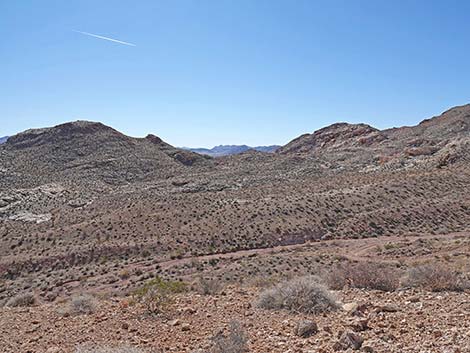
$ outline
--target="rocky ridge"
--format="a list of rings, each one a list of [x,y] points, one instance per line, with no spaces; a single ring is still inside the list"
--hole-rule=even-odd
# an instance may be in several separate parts
[[[470,104],[450,109],[439,116],[424,120],[418,126],[395,128],[382,131],[365,124],[359,124],[337,123],[319,130],[313,133],[300,136],[279,149],[275,153],[306,155],[322,157],[335,164],[339,163],[348,167],[360,167],[369,169],[381,166],[397,168],[405,166],[427,163],[441,165],[454,162],[459,159],[463,161],[467,160],[470,135]]]

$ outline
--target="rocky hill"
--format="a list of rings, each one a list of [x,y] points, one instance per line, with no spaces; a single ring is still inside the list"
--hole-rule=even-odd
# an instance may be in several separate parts
[[[373,168],[378,166],[387,165],[396,167],[419,163],[424,161],[439,165],[456,162],[458,160],[468,160],[468,156],[470,137],[470,104],[450,109],[441,115],[423,121],[417,126],[395,128],[382,131],[365,124],[358,124],[338,123],[321,129],[311,134],[305,134],[293,140],[276,151],[279,154],[288,154],[309,155],[323,158],[331,163],[350,168]]]
[[[305,134],[293,140],[276,151],[281,154],[296,153],[319,153],[331,150],[337,150],[346,149],[352,147],[369,147],[374,146],[387,138],[377,129],[365,124],[337,123],[321,129],[311,134]]]
[[[0,144],[2,144],[6,142],[8,138],[8,136],[3,136],[5,137],[0,137]]]
[[[0,164],[2,168],[2,184],[11,183],[15,185],[34,186],[46,183],[67,181],[77,183],[89,183],[120,184],[164,177],[181,174],[188,168],[210,164],[209,159],[194,153],[175,148],[164,142],[156,136],[149,135],[145,138],[132,138],[100,123],[81,121],[77,121],[63,124],[50,128],[28,130],[10,137],[0,148]]]

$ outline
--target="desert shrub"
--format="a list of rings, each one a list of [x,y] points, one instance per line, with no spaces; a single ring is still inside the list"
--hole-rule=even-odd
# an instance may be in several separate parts
[[[220,333],[216,335],[212,338],[212,346],[211,353],[240,353],[247,352],[248,348],[247,344],[248,340],[247,335],[241,324],[237,321],[231,321],[229,325],[229,331],[227,335]]]
[[[119,272],[119,277],[124,280],[130,278],[130,274],[128,270],[127,270],[124,269]]]
[[[174,294],[183,292],[186,287],[184,283],[177,281],[167,281],[159,277],[157,277],[147,282],[143,287],[142,287],[134,292],[133,296],[135,301],[143,304],[149,313],[154,314],[161,313],[171,301]]]
[[[222,288],[221,282],[217,280],[213,279],[206,279],[202,277],[199,277],[196,282],[195,285],[195,290],[199,293],[203,295],[213,295],[219,293]]]
[[[398,288],[400,281],[400,274],[397,269],[387,266],[382,266],[376,263],[364,262],[359,262],[361,263],[351,264],[352,263],[338,265],[331,270],[326,277],[327,284],[332,289],[339,290],[347,287],[367,289],[372,289],[384,291],[393,291]]]
[[[416,287],[435,292],[444,291],[461,291],[469,287],[469,283],[461,276],[456,272],[444,265],[436,264],[424,264],[409,269],[403,279],[402,284],[408,287]]]
[[[272,275],[270,276],[267,275],[263,276],[256,276],[247,281],[251,286],[261,289],[264,289],[272,287],[281,280],[280,276],[276,276]]]
[[[285,309],[297,313],[316,313],[334,310],[338,308],[335,297],[328,291],[326,287],[321,284],[321,280],[314,276],[305,276],[282,282],[270,289],[263,291],[260,295],[257,302],[257,306],[266,309]]]
[[[95,298],[90,295],[86,294],[82,294],[80,295],[76,295],[71,298],[69,304],[69,313],[77,315],[85,314],[89,314],[93,313],[96,309],[96,302]]]
[[[31,293],[22,293],[24,294],[19,294],[11,298],[6,302],[6,306],[9,307],[25,307],[34,305],[36,301],[35,296]]]
[[[80,346],[76,348],[74,353],[146,353],[145,351],[138,348],[127,346],[113,347],[103,346],[87,345],[83,345],[85,346]]]

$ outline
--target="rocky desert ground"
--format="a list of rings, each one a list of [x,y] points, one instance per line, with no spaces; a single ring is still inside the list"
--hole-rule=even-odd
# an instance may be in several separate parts
[[[0,149],[0,352],[140,353],[145,352],[231,353],[244,352],[470,352],[470,104],[451,109],[416,126],[379,130],[365,124],[338,123],[299,137],[271,154],[252,150],[240,154],[213,158],[173,147],[154,135],[134,139],[100,123],[78,121],[48,128],[25,131],[9,138]]]

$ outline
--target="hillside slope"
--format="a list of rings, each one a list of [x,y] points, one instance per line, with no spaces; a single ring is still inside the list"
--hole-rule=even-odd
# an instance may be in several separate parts
[[[468,161],[468,157],[470,138],[470,104],[450,109],[439,116],[424,120],[416,126],[395,128],[382,131],[365,124],[358,124],[338,123],[321,129],[311,134],[305,134],[293,140],[276,151],[278,154],[291,155],[295,154],[315,156],[346,168],[372,168],[386,164],[395,168],[412,165],[422,162],[429,162],[434,165],[443,165],[461,160]]]
[[[112,184],[119,184],[166,177],[182,173],[188,167],[209,164],[208,159],[195,153],[174,148],[155,136],[150,135],[145,138],[132,138],[100,123],[81,121],[77,121],[63,124],[50,128],[28,130],[10,137],[7,142],[0,147],[0,163],[2,167],[3,178],[0,183],[4,185],[9,182],[14,185],[35,186],[45,183],[66,181],[92,185],[96,183]]]
[[[439,234],[470,231],[470,165],[468,161],[468,132],[465,127],[468,118],[465,106],[414,127],[380,131],[366,125],[336,124],[297,141],[298,148],[291,143],[278,153],[270,154],[251,150],[240,154],[213,159],[172,147],[153,135],[140,139],[131,138],[99,123],[80,122],[68,123],[52,128],[26,131],[11,138],[0,149],[0,278],[2,282],[0,302],[25,287],[32,288],[44,299],[77,290],[132,290],[146,278],[135,271],[136,266],[166,277],[176,278],[190,270],[185,265],[178,269],[159,268],[155,264],[186,258],[236,253],[246,250],[298,245],[331,239],[358,239],[379,237]],[[423,145],[439,149],[431,154],[405,153],[417,136],[425,136]],[[214,265],[215,273],[211,273],[218,281],[241,280]],[[244,278],[249,279],[255,272],[244,266]],[[119,280],[122,272],[129,274],[129,279]],[[448,153],[449,159],[440,159]]]

